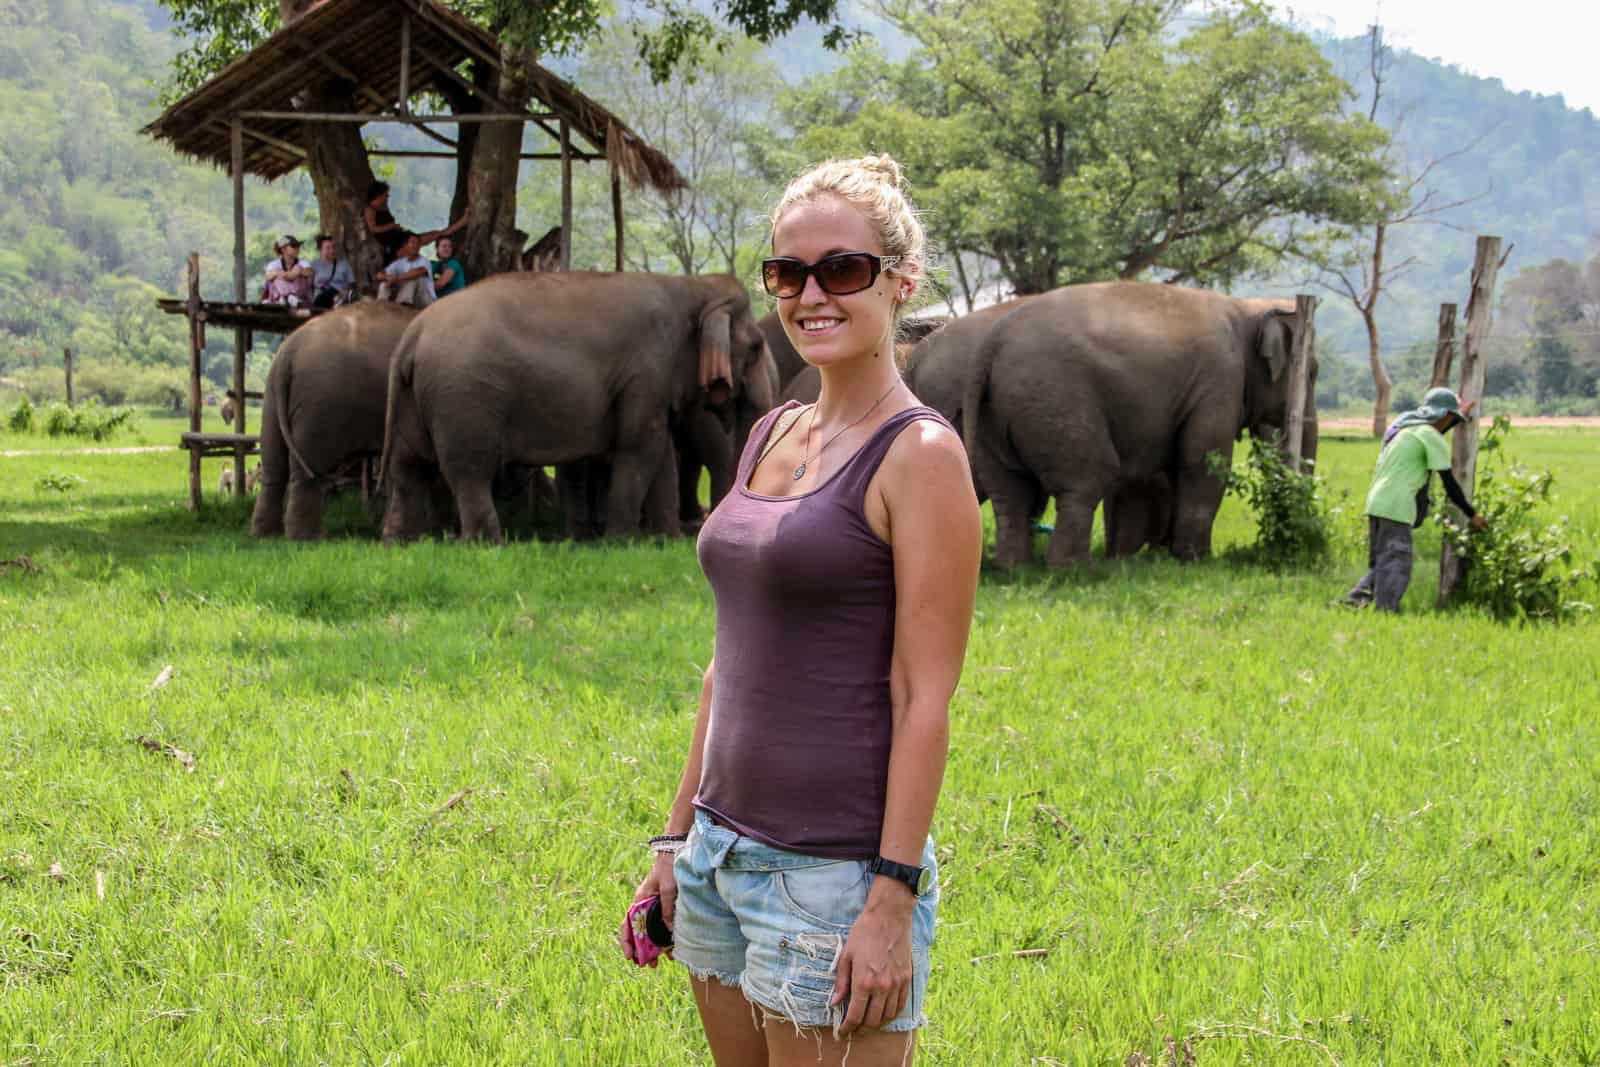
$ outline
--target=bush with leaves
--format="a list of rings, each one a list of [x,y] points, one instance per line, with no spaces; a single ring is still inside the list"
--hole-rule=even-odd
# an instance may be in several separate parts
[[[1306,566],[1324,561],[1330,554],[1334,539],[1334,525],[1322,480],[1311,473],[1301,473],[1286,461],[1277,442],[1252,437],[1250,453],[1243,466],[1232,468],[1215,455],[1210,457],[1212,472],[1223,480],[1226,492],[1239,496],[1251,509],[1257,518],[1257,535],[1249,554],[1271,567]]]
[[[66,493],[85,483],[85,479],[76,474],[59,472],[52,472],[41,476],[35,480],[34,487],[36,492],[43,493],[47,492]]]
[[[41,410],[43,431],[52,437],[65,436],[87,437],[97,441],[104,441],[127,427],[135,413],[129,408],[107,409],[100,406],[96,400],[75,408],[54,402]]]
[[[8,415],[6,421],[8,429],[15,433],[31,433],[34,428],[34,409],[28,397],[24,395],[18,404]]]
[[[1577,598],[1582,586],[1600,582],[1600,570],[1593,561],[1577,563],[1565,517],[1550,523],[1546,510],[1552,499],[1553,477],[1549,471],[1536,471],[1516,461],[1504,446],[1511,420],[1499,415],[1480,443],[1474,506],[1488,520],[1486,530],[1474,532],[1448,516],[1440,520],[1445,536],[1465,565],[1462,579],[1455,591],[1455,602],[1481,606],[1498,618],[1531,618],[1556,619],[1593,610],[1591,604]]]

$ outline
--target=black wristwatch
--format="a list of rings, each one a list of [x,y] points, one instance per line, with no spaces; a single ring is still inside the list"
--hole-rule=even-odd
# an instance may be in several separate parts
[[[932,888],[932,873],[927,867],[906,865],[878,856],[869,863],[869,871],[873,874],[887,876],[902,882],[919,898]]]

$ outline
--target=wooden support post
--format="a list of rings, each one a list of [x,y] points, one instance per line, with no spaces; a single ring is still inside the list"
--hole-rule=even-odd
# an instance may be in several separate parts
[[[242,304],[246,299],[246,271],[243,132],[242,121],[236,117],[231,122],[231,173],[233,186],[234,260],[234,300]],[[235,349],[233,365],[233,388],[236,396],[233,433],[245,433],[245,358],[250,342],[249,331],[238,327],[235,331]],[[234,457],[234,492],[236,496],[245,496],[245,448],[236,446]]]
[[[401,22],[401,50],[399,76],[399,88],[398,110],[401,115],[409,115],[410,73],[412,27],[410,14],[403,14]]]
[[[203,350],[205,346],[204,325],[199,286],[199,257],[196,251],[188,255],[186,316],[189,327],[190,368],[189,421],[190,432],[199,433],[202,428],[203,402],[201,388],[201,366]],[[190,511],[198,511],[201,503],[200,473],[200,455],[197,449],[189,448],[190,505]]]
[[[1466,334],[1462,350],[1461,375],[1458,397],[1463,407],[1475,401],[1477,405],[1470,418],[1458,425],[1453,432],[1452,469],[1454,476],[1470,500],[1474,494],[1479,422],[1484,414],[1483,396],[1486,373],[1484,349],[1492,324],[1492,305],[1498,270],[1501,265],[1501,237],[1478,236],[1471,280],[1471,291],[1468,305]],[[1438,602],[1441,607],[1448,603],[1465,572],[1465,565],[1447,541],[1442,550]],[[1460,512],[1447,505],[1453,521],[1461,525],[1466,521]]]
[[[1440,307],[1436,348],[1429,388],[1433,388],[1448,385],[1450,371],[1454,360],[1457,307],[1456,303],[1442,303]]]
[[[624,254],[625,250],[621,174],[616,162],[612,160],[609,165],[614,233],[614,270],[621,273],[624,269]]]
[[[570,127],[568,120],[563,117],[560,122],[561,198],[560,270],[571,271],[571,237],[573,208],[572,193],[572,169]]]
[[[73,355],[71,347],[63,347],[64,363],[66,403],[69,408],[74,407],[73,368]]]
[[[1284,444],[1285,459],[1294,471],[1303,471],[1305,409],[1308,402],[1310,368],[1314,355],[1315,332],[1314,319],[1317,297],[1297,294],[1287,388],[1286,430]]]

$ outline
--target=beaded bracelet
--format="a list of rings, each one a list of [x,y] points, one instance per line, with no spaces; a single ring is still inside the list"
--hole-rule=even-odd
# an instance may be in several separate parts
[[[674,854],[682,849],[687,840],[688,833],[679,834],[664,834],[653,837],[648,841],[648,846],[653,853],[663,853]]]

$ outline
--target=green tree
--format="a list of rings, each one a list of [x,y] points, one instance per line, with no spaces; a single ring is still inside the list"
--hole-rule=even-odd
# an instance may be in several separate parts
[[[789,102],[784,115],[799,132],[801,154],[813,156],[870,147],[890,151],[906,162],[944,250],[990,256],[1018,292],[1042,291],[1067,282],[1113,277],[1225,283],[1308,245],[1308,226],[1370,219],[1383,198],[1382,129],[1343,110],[1349,91],[1306,37],[1273,22],[1268,9],[1250,0],[1218,7],[1182,33],[1177,3],[1158,0],[888,0],[884,12],[921,46],[905,63],[891,66],[870,48],[856,51],[846,68]]]
[[[740,272],[761,239],[765,189],[752,158],[753,141],[767,125],[771,104],[781,86],[775,67],[756,40],[741,37],[720,50],[709,50],[693,71],[678,69],[660,84],[637,58],[641,41],[650,30],[618,25],[601,34],[583,54],[578,76],[585,89],[625,114],[640,135],[671,158],[689,185],[676,198],[636,193],[627,248],[628,265],[639,270],[667,266],[687,274],[714,271]]]

